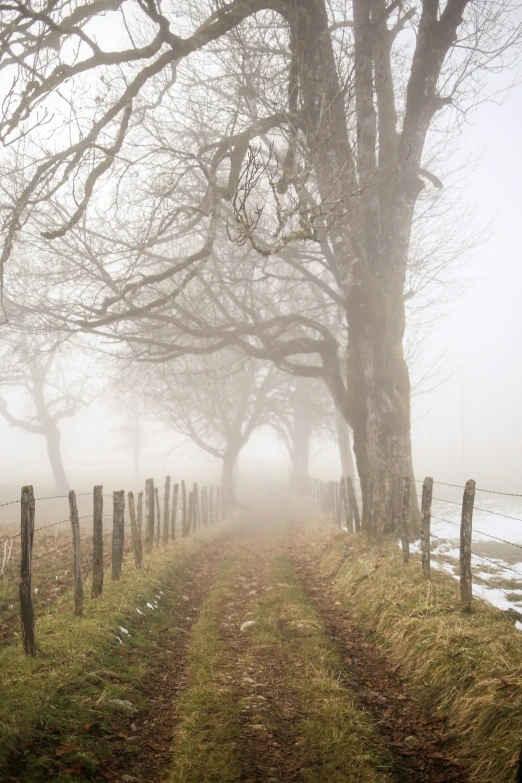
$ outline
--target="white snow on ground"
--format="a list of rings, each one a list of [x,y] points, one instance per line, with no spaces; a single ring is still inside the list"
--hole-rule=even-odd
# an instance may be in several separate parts
[[[484,557],[472,555],[472,565],[480,570],[474,573],[473,595],[503,609],[513,609],[522,613],[522,497],[509,497],[485,494],[477,490],[473,515],[472,546],[484,542],[491,542],[502,548],[509,563],[498,556],[498,551]],[[434,497],[432,508],[431,534],[432,540],[432,567],[441,569],[455,577],[455,568],[459,559],[461,504],[451,489],[435,484]],[[520,584],[509,589],[494,586],[498,578]],[[420,552],[418,542],[411,547],[413,552]],[[517,623],[517,628],[522,631],[522,623]],[[502,542],[509,542],[517,546],[508,546]]]

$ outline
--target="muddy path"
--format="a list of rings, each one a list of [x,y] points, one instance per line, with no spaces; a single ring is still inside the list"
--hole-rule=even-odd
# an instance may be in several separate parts
[[[67,763],[67,738],[55,736],[51,755],[56,756],[41,778],[25,776],[24,748],[13,759],[11,781],[39,781],[106,780],[121,783],[162,783],[171,780],[193,783],[331,783],[352,780],[358,783],[467,783],[465,769],[451,753],[443,721],[433,721],[412,698],[401,678],[400,667],[392,666],[341,607],[332,588],[332,580],[320,574],[306,540],[279,511],[279,522],[268,523],[269,514],[249,514],[241,531],[208,544],[194,559],[183,578],[182,590],[164,584],[165,606],[157,611],[162,622],[150,631],[144,619],[140,634],[153,633],[150,659],[142,659],[148,675],[139,681],[138,708],[124,709],[103,729],[95,718],[81,732],[106,743],[103,763],[90,772]],[[213,666],[206,665],[219,647]],[[225,736],[226,754],[219,755]],[[132,654],[115,649],[114,656]]]

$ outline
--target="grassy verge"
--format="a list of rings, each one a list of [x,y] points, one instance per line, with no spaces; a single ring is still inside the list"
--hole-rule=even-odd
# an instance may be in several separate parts
[[[513,778],[513,768],[520,750],[522,725],[522,635],[499,610],[479,600],[474,601],[472,616],[465,615],[459,610],[458,583],[445,574],[435,571],[429,584],[424,580],[418,562],[403,566],[401,554],[393,544],[387,542],[380,552],[370,547],[362,536],[349,536],[326,532],[324,528],[309,532],[309,546],[323,572],[331,575],[346,554],[335,580],[338,597],[395,663],[401,665],[401,672],[418,700],[422,701],[433,711],[446,716],[462,757],[469,760],[476,783],[510,783]]]
[[[35,631],[43,655],[33,659],[25,657],[18,645],[11,645],[0,652],[0,774],[14,774],[22,765],[25,781],[55,780],[64,782],[77,779],[77,775],[96,776],[104,758],[111,754],[111,738],[117,729],[122,707],[113,699],[130,701],[138,709],[141,705],[140,684],[168,653],[162,644],[166,626],[172,626],[173,613],[177,611],[184,584],[190,576],[196,556],[211,542],[224,534],[224,528],[220,527],[153,552],[147,559],[146,567],[137,572],[130,561],[125,563],[120,582],[107,581],[100,599],[86,601],[84,618],[77,618],[73,615],[70,595],[64,595],[53,612],[38,618]]]

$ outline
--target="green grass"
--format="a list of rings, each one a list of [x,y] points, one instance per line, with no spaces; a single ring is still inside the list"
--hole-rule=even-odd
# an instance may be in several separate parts
[[[365,537],[340,535],[323,527],[309,530],[308,542],[320,568],[326,574],[332,574],[348,546],[348,554],[335,579],[338,597],[395,664],[401,664],[401,673],[415,696],[433,712],[445,716],[460,755],[470,763],[473,780],[479,783],[512,783],[514,765],[520,751],[522,718],[522,635],[501,611],[479,600],[473,600],[473,613],[469,616],[462,613],[459,604],[458,583],[447,575],[434,570],[429,584],[423,579],[420,565],[414,560],[405,568],[400,551],[392,542],[385,542],[380,552],[370,546]]]
[[[288,560],[278,555],[283,541],[276,535],[270,538],[236,540],[193,630],[189,659],[187,685],[177,705],[178,727],[170,780],[174,783],[230,783],[255,777],[256,753],[263,753],[266,770],[280,762],[272,741],[277,738],[286,761],[290,760],[308,783],[339,783],[350,780],[366,783],[384,783],[391,780],[389,760],[367,717],[358,706],[356,698],[340,681],[346,673],[339,655],[324,633],[314,609],[306,597]],[[266,583],[261,595],[241,597],[240,578],[253,573]],[[223,635],[221,624],[228,613],[231,600],[238,606],[238,595],[240,608],[234,616],[238,638]],[[260,691],[244,685],[245,674],[264,684]],[[242,635],[238,625],[245,619],[255,619],[256,625]],[[254,712],[248,706],[257,702]]]
[[[101,598],[86,601],[84,618],[74,617],[70,594],[62,596],[53,612],[39,617],[36,624],[36,636],[43,655],[33,658],[26,657],[17,643],[0,650],[0,774],[14,774],[21,766],[19,752],[23,754],[24,781],[56,780],[65,783],[81,772],[94,774],[105,756],[111,753],[109,738],[116,730],[119,713],[110,700],[114,698],[130,700],[136,707],[144,706],[139,687],[148,675],[168,655],[161,643],[167,626],[172,625],[171,613],[176,610],[185,579],[189,578],[195,558],[211,540],[223,535],[225,528],[221,527],[152,552],[146,559],[146,568],[136,572],[130,559],[125,563],[120,582],[113,582],[108,577]],[[160,590],[164,591],[157,612],[144,608]],[[118,630],[121,625],[131,633],[129,637]],[[117,633],[125,640],[123,646],[116,638]],[[140,616],[136,611],[137,606],[146,614]]]
[[[235,674],[225,643],[220,639],[219,624],[226,602],[230,600],[229,584],[237,578],[240,571],[240,562],[228,559],[222,563],[219,576],[202,608],[199,619],[193,630],[187,664],[187,686],[177,705],[178,724],[173,759],[173,769],[171,779],[174,783],[197,783],[201,781],[211,781],[215,783],[227,783],[241,779],[241,764],[235,752],[237,736],[240,732],[241,726],[237,694],[229,683],[234,680]]]
[[[293,726],[296,757],[302,766],[304,779],[310,783],[339,783],[349,780],[356,780],[360,783],[376,783],[391,780],[389,759],[373,729],[370,721],[358,705],[356,697],[341,681],[347,674],[336,648],[325,634],[315,610],[304,593],[299,580],[287,558],[276,555],[270,570],[270,592],[258,601],[254,613],[260,624],[253,629],[253,642],[257,644],[267,662],[277,662],[286,672],[285,682],[295,713],[300,716]]]

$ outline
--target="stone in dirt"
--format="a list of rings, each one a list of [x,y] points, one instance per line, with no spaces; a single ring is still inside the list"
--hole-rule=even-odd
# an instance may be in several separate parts
[[[128,712],[132,713],[137,712],[137,708],[130,702],[131,701],[118,699],[110,699],[106,701],[106,703],[112,705],[118,709],[122,711]]]
[[[253,621],[251,620],[243,623],[240,628],[240,631],[243,632],[251,628],[257,624],[257,621]]]

